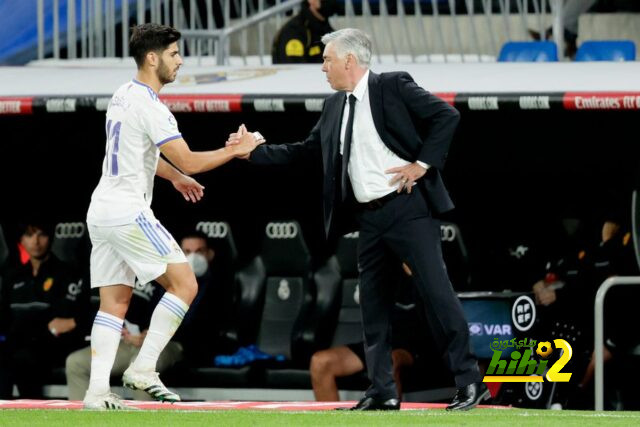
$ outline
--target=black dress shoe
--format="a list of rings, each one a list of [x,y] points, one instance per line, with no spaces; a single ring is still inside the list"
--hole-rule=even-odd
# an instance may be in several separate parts
[[[385,400],[378,400],[371,397],[364,397],[353,407],[348,410],[357,411],[382,410],[400,410],[400,400],[393,398]]]
[[[490,392],[487,387],[483,382],[477,382],[458,389],[454,398],[451,404],[445,410],[458,410],[462,411],[471,409],[481,402],[490,398]]]

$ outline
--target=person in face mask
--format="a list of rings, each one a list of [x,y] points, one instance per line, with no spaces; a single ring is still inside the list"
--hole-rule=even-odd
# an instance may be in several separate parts
[[[297,63],[322,63],[322,54],[324,47],[320,40],[323,35],[334,31],[329,22],[328,18],[337,12],[337,0],[308,0],[301,4],[300,12],[283,25],[275,37],[272,47],[272,64]]]
[[[215,256],[215,253],[213,249],[209,247],[206,235],[197,231],[184,236],[181,242],[181,247],[197,279],[205,276],[209,269],[209,265]]]

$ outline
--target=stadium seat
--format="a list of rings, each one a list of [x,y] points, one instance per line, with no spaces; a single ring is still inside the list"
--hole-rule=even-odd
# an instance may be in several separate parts
[[[230,301],[233,321],[222,332],[225,337],[235,344],[235,348],[255,343],[260,324],[260,319],[264,297],[264,289],[266,274],[264,264],[261,257],[257,256],[235,274],[233,301]],[[171,382],[172,386],[207,387],[244,387],[256,382],[255,376],[256,372],[250,366],[230,367],[218,367],[207,364],[207,366],[186,366],[186,372],[172,372]]]
[[[0,272],[2,272],[4,267],[8,260],[9,256],[9,250],[4,234],[2,226],[0,224]]]
[[[2,295],[2,282],[6,265],[8,262],[9,255],[9,251],[4,234],[2,226],[0,224],[0,295]]]
[[[635,61],[636,55],[636,47],[634,42],[630,40],[605,40],[603,41],[589,40],[580,44],[576,54],[575,61]]]
[[[89,267],[89,258],[91,250],[91,246],[86,225],[84,222],[61,222],[55,225],[54,233],[54,237],[51,248],[52,252],[61,260],[75,267],[83,276],[87,276]]]
[[[348,269],[351,285],[349,298],[343,297],[344,291],[344,282],[337,256],[330,257],[327,261],[313,276],[317,294],[313,312],[304,328],[305,339],[300,342],[299,348],[304,348],[302,360],[307,363],[295,369],[267,370],[265,377],[265,385],[270,387],[305,388],[311,387],[310,375],[308,364],[314,352],[331,347],[356,342],[362,340],[362,330],[358,303],[353,298],[357,288],[357,270],[356,255],[357,233],[353,233],[342,238],[339,242],[337,253],[343,253],[354,264]],[[343,330],[344,316],[344,300],[350,308],[346,321],[354,332],[336,345],[336,333]],[[350,381],[345,388],[354,389],[361,389],[367,384],[365,376],[359,376],[360,381],[356,387],[352,387]]]
[[[443,254],[449,277],[455,290],[459,292],[468,290],[470,282],[470,270],[467,250],[465,245],[459,228],[456,224],[448,222],[441,222],[441,239]]]
[[[330,309],[333,291],[337,286],[338,278],[325,271],[320,279],[329,286],[328,295],[321,291],[320,312],[314,312],[316,295],[311,273],[311,258],[297,222],[270,222],[266,227],[266,235],[262,248],[262,255],[267,273],[265,301],[257,342],[259,348],[270,354],[283,354],[290,360],[286,363],[264,369],[264,384],[270,388],[311,388],[311,383],[308,371],[309,362],[317,337],[315,333],[318,325],[313,325],[314,320],[323,322],[314,316],[322,317],[322,313]]]
[[[227,347],[227,341],[230,346],[236,346],[239,339],[238,334],[240,328],[238,324],[245,317],[237,317],[235,311],[239,308],[235,306],[234,301],[242,302],[242,298],[235,298],[235,275],[238,268],[238,253],[230,224],[224,221],[205,220],[197,222],[195,230],[204,233],[208,238],[208,245],[214,252],[214,257],[210,267],[211,280],[201,299],[197,317],[200,322],[207,323],[211,334],[217,335],[221,340],[210,340],[211,347]]]
[[[304,328],[305,339],[301,344],[309,347],[304,350],[304,358],[310,358],[315,351],[329,346],[333,337],[340,307],[341,277],[335,258],[331,257],[325,264],[314,273],[313,280],[316,296],[312,316],[309,316],[308,321]]]
[[[311,257],[298,223],[294,221],[269,222],[265,228],[265,234],[260,255],[236,275],[237,299],[237,316],[243,320],[239,328],[239,339],[243,346],[248,340],[262,351],[272,355],[284,355],[288,361],[281,366],[290,368],[308,364],[308,360],[299,360],[308,346],[302,343],[306,339],[303,326],[307,323],[313,305],[314,295],[311,284]],[[278,375],[280,366],[266,366],[263,365],[239,368],[199,368],[198,371],[218,385],[222,376],[228,384],[235,381],[234,385],[247,384],[250,379],[253,384],[259,384],[270,376],[266,371],[275,371],[274,376],[287,379],[288,375]],[[257,379],[255,376],[260,373],[265,375]]]
[[[557,45],[551,41],[511,41],[505,43],[500,51],[497,61],[500,62],[553,62],[558,61]]]
[[[228,262],[234,267],[238,257],[238,253],[231,229],[229,223],[222,221],[199,221],[196,225],[196,230],[202,232],[210,239],[210,243],[216,252],[216,257],[221,256],[224,258],[224,262]]]
[[[311,256],[303,237],[299,224],[293,220],[284,222],[271,222],[266,225],[261,255],[264,262],[266,272],[265,301],[257,340],[258,348],[270,354],[282,354],[294,361],[298,359],[296,343],[304,338],[300,336],[305,320],[305,316],[309,314],[315,296],[311,288]]]
[[[337,324],[331,345],[333,347],[356,343],[363,340],[362,323],[359,302],[359,276],[357,260],[357,246],[359,234],[355,232],[344,236],[339,240],[336,250],[335,259],[339,267],[342,279],[340,307]],[[363,390],[370,384],[365,371],[350,376],[340,378],[336,381],[340,389]]]
[[[338,243],[335,256],[336,261],[340,269],[340,273],[342,278],[341,299],[337,325],[331,345],[332,347],[351,343],[363,340],[359,300],[357,254],[358,233],[351,233],[342,237]]]
[[[640,269],[640,190],[635,189],[632,194],[632,217],[631,215],[632,223],[632,235],[636,260]]]

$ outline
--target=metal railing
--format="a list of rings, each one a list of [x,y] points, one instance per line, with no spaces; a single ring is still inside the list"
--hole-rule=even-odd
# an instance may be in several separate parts
[[[61,49],[66,48],[66,58],[127,57],[130,26],[148,22],[155,22],[173,26],[185,34],[180,46],[185,56],[214,57],[217,64],[227,64],[231,56],[240,57],[245,64],[249,56],[257,56],[260,63],[266,62],[271,43],[276,32],[291,13],[295,13],[304,0],[268,0],[273,3],[267,6],[264,0],[37,0],[38,58],[61,58]],[[371,34],[374,44],[374,59],[380,62],[388,58],[393,61],[419,62],[442,61],[493,61],[503,43],[510,40],[531,40],[529,29],[534,29],[544,37],[548,27],[553,29],[554,39],[562,53],[562,0],[342,0],[345,13],[329,18],[334,28],[357,27]],[[52,40],[45,40],[45,34],[52,29]],[[61,18],[66,18],[65,29],[60,26]]]
[[[640,276],[630,276],[626,277],[612,277],[605,280],[600,286],[597,292],[595,302],[594,338],[595,388],[595,410],[600,411],[604,409],[604,353],[603,349],[604,341],[604,300],[607,293],[613,286],[626,285],[640,285]]]

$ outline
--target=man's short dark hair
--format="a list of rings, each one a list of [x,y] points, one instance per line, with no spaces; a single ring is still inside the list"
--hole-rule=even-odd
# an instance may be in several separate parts
[[[181,33],[177,30],[168,26],[151,23],[147,23],[133,27],[129,45],[129,50],[131,55],[135,59],[138,69],[143,66],[146,54],[151,51],[160,52],[166,49],[171,44],[177,41],[181,38]]]
[[[184,239],[192,238],[196,238],[204,240],[207,245],[207,247],[211,247],[209,238],[204,232],[197,230],[189,230],[183,234],[180,240],[181,243]]]
[[[55,226],[53,222],[47,219],[39,218],[28,218],[19,224],[18,228],[19,236],[30,234],[37,230],[39,230],[45,235],[51,238],[54,236],[54,232]]]

